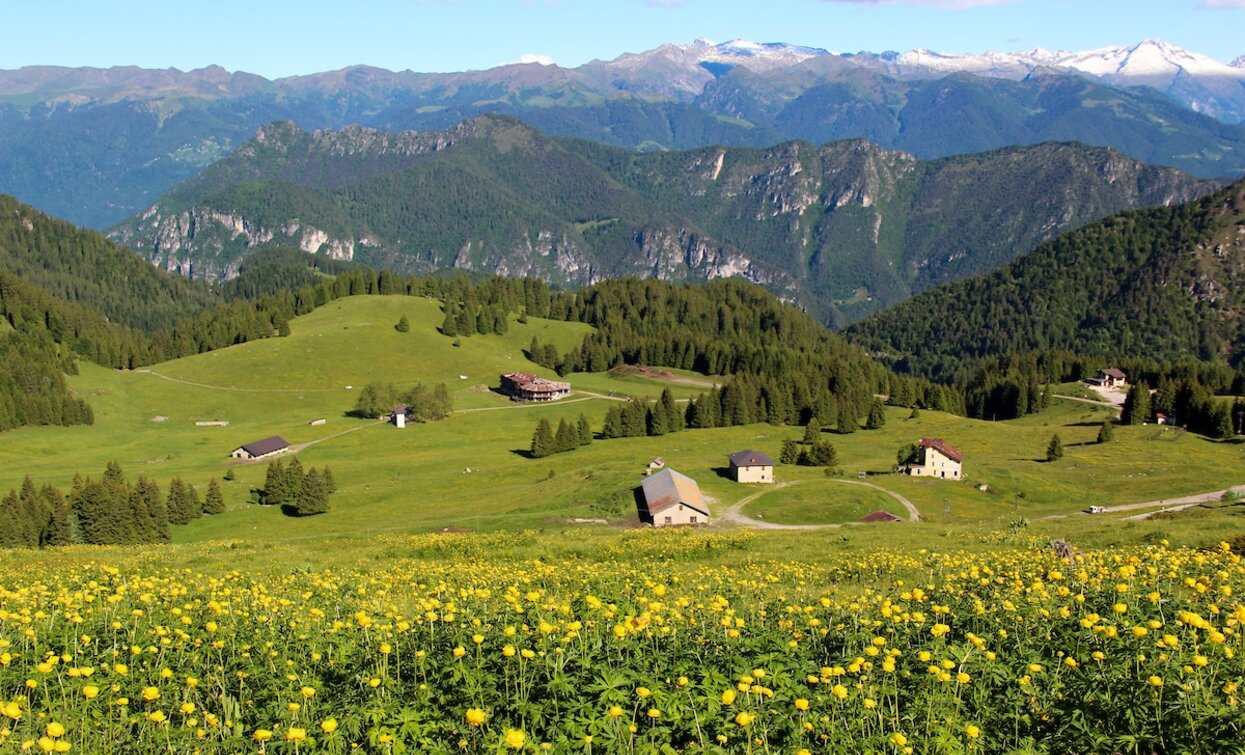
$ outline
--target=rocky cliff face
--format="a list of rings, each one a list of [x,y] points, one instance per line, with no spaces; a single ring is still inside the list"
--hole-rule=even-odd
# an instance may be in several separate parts
[[[794,141],[764,149],[708,148],[679,153],[636,154],[592,144],[551,139],[511,119],[490,117],[469,121],[443,133],[388,133],[362,128],[306,133],[287,123],[266,127],[234,154],[113,231],[112,235],[162,268],[198,278],[225,279],[237,273],[239,259],[258,247],[291,246],[312,253],[421,273],[447,267],[489,274],[538,276],[559,284],[585,284],[624,274],[680,281],[742,276],[808,307],[831,322],[846,322],[936,283],[996,268],[1050,236],[1120,210],[1187,200],[1214,187],[1174,170],[1147,166],[1108,150],[1052,144],[926,162],[858,139],[821,146]]]

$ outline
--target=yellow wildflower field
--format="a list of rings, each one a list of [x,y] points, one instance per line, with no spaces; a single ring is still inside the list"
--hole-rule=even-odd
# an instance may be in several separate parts
[[[168,565],[159,547],[130,552],[73,548],[34,569],[8,553],[0,570],[0,752],[226,752],[891,753],[1227,751],[1239,747],[1245,727],[1239,689],[1245,675],[1245,565],[1227,544],[1204,550],[1141,546],[1090,551],[1069,562],[1036,544],[1001,546],[984,551],[883,550],[789,562],[762,556],[751,533],[636,532],[552,559],[513,554],[552,536],[527,533],[417,535],[382,539],[367,565],[290,570],[204,569]]]

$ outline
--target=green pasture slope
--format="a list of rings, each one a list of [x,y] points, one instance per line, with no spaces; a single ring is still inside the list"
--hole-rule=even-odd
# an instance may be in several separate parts
[[[86,364],[70,384],[96,409],[95,426],[28,428],[0,434],[0,491],[18,486],[25,475],[67,488],[75,473],[98,476],[109,460],[119,461],[128,476],[148,475],[164,486],[176,475],[204,489],[208,480],[234,470],[237,480],[223,484],[228,512],[175,529],[175,540],[187,542],[223,539],[294,540],[441,529],[486,530],[557,526],[571,518],[635,521],[632,494],[645,464],[656,455],[695,478],[719,508],[764,490],[743,512],[775,523],[847,523],[876,508],[904,513],[893,497],[828,479],[821,469],[779,466],[776,477],[797,484],[779,489],[738,485],[725,478],[726,454],[749,447],[777,456],[783,438],[800,438],[802,429],[756,425],[607,441],[536,461],[525,454],[538,418],[574,420],[583,412],[598,430],[612,397],[659,394],[662,381],[634,376],[571,375],[577,396],[546,407],[514,404],[492,391],[499,372],[520,369],[550,375],[522,357],[533,336],[566,350],[590,331],[587,325],[539,320],[511,324],[509,334],[450,339],[435,332],[443,317],[437,301],[398,296],[344,298],[292,322],[292,334],[153,366],[147,371],[114,372]],[[1120,427],[1110,445],[1093,442],[1109,409],[1060,399],[1041,414],[1002,424],[925,411],[913,420],[906,409],[889,409],[885,428],[846,435],[825,433],[837,446],[844,480],[867,472],[869,482],[909,498],[932,525],[1006,525],[1013,520],[1076,511],[1090,504],[1138,503],[1242,484],[1245,446],[1152,427]],[[294,444],[314,443],[297,453],[304,466],[331,467],[340,488],[327,515],[298,520],[248,503],[252,488],[262,483],[265,465],[236,463],[227,456],[237,445],[278,433]],[[409,384],[446,382],[453,392],[457,413],[442,422],[398,428],[348,416],[362,385],[377,380]],[[911,479],[890,474],[898,447],[922,436],[942,437],[967,453],[966,483]],[[1041,460],[1052,432],[1063,438],[1066,457],[1051,465]],[[678,399],[693,397],[703,388],[682,381],[671,386]],[[196,427],[195,421],[228,420],[228,427]],[[411,332],[398,334],[393,326],[406,314]]]

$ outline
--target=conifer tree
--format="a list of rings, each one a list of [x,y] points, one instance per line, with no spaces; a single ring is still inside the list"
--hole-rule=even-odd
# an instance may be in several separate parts
[[[290,501],[286,480],[285,470],[282,461],[278,460],[267,465],[265,481],[260,501],[264,505],[281,505]]]
[[[324,468],[321,476],[327,491],[330,495],[336,492],[338,488],[330,468],[326,465]]]
[[[440,327],[440,331],[443,335],[451,337],[459,335],[456,319],[454,315],[453,307],[447,303],[445,306],[445,315],[442,323]]]
[[[881,401],[875,398],[871,404],[866,423],[865,429],[870,430],[875,430],[884,427],[886,422],[886,415],[885,410]]]
[[[51,513],[42,545],[54,547],[72,544],[77,541],[74,525],[73,515],[66,498],[55,488],[50,485],[45,485],[41,490],[41,496],[45,501]]]
[[[1099,444],[1111,442],[1114,436],[1114,426],[1112,420],[1107,420],[1102,423],[1097,436],[1097,441]]]
[[[1047,462],[1054,462],[1060,460],[1063,456],[1063,446],[1059,434],[1054,434],[1051,439],[1047,447],[1046,458]]]
[[[602,437],[608,439],[623,437],[623,432],[622,409],[616,402],[607,411],[603,426]]]
[[[779,461],[783,464],[798,464],[800,456],[800,444],[793,440],[787,439],[783,441]]]
[[[1149,387],[1144,381],[1140,381],[1131,387],[1125,400],[1121,417],[1123,424],[1130,425],[1141,425],[1149,420],[1151,412],[1151,405]]]
[[[662,409],[666,420],[667,432],[676,432],[684,429],[683,417],[683,413],[678,410],[677,404],[669,387],[664,388],[658,402]]]
[[[410,330],[410,322],[405,314],[400,317],[400,319],[395,326],[395,330],[400,333],[408,333]]]
[[[816,417],[810,419],[805,428],[802,440],[802,443],[806,445],[813,445],[820,437],[820,425]]]
[[[575,427],[564,418],[559,421],[558,428],[555,435],[554,448],[554,453],[561,453],[573,450],[578,447],[579,443],[578,435]]]
[[[300,461],[296,457],[291,459],[285,470],[284,481],[286,489],[286,504],[297,506],[297,502],[302,494],[302,490],[305,483],[306,473]]]
[[[809,466],[814,466],[831,467],[836,465],[838,460],[837,455],[837,451],[831,441],[827,440],[819,440],[804,452]]]
[[[225,507],[222,493],[219,482],[214,478],[209,480],[207,492],[204,499],[203,509],[203,513],[209,515],[214,515],[224,513]]]
[[[544,458],[554,453],[555,447],[555,440],[552,429],[547,418],[540,418],[533,436],[530,449],[531,456],[535,458]]]
[[[589,421],[585,415],[581,414],[578,419],[577,426],[578,444],[582,446],[591,444],[593,438]]]
[[[305,476],[300,487],[300,493],[296,505],[297,516],[305,516],[326,513],[329,508],[329,495],[321,474],[313,467]]]

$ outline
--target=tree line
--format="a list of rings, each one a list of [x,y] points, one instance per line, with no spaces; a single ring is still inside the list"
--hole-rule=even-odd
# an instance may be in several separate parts
[[[20,489],[10,491],[0,502],[0,547],[51,547],[75,544],[113,545],[167,543],[171,538],[171,526],[186,524],[202,516],[223,513],[225,509],[222,492],[216,479],[209,480],[205,496],[201,498],[194,486],[175,477],[169,484],[167,494],[162,494],[158,484],[142,475],[132,484],[127,481],[121,467],[110,461],[100,479],[75,477],[68,496],[50,484],[38,488],[29,476],[25,478]]]
[[[259,505],[270,506],[281,506],[286,513],[298,516],[307,516],[326,513],[329,509],[329,498],[338,489],[331,470],[326,466],[322,472],[313,467],[305,471],[298,458],[293,458],[287,466],[280,460],[267,464],[264,486],[257,491]]]
[[[543,458],[554,454],[568,452],[592,443],[593,437],[588,420],[582,413],[576,423],[570,423],[564,418],[560,420],[556,432],[547,418],[541,418],[538,422],[532,438],[529,453],[532,458]]]

